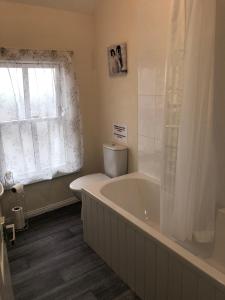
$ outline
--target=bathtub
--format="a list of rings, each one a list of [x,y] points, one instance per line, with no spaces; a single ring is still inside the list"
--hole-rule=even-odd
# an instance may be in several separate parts
[[[164,300],[220,300],[225,299],[225,275],[220,260],[216,259],[217,252],[221,253],[221,249],[210,252],[210,256],[201,257],[201,250],[196,256],[196,246],[192,249],[191,245],[180,244],[164,235],[160,231],[160,195],[159,182],[141,173],[134,173],[108,180],[102,183],[87,186],[82,193],[83,208],[82,208],[84,232],[84,239],[122,279],[141,299]]]

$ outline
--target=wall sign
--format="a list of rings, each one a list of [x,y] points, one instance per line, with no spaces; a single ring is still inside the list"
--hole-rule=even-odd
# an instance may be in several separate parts
[[[113,140],[121,143],[125,143],[126,145],[127,141],[127,136],[128,134],[127,125],[115,124],[113,124]]]

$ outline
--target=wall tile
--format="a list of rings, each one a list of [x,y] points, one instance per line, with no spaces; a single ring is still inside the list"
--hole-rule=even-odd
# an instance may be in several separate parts
[[[138,91],[139,95],[153,95],[155,94],[156,82],[156,72],[155,68],[149,69],[151,68],[144,67],[139,70],[139,76]]]
[[[164,111],[164,96],[139,96],[139,159],[139,171],[140,171],[160,179],[161,155],[162,139]]]
[[[153,176],[157,178],[160,178],[161,167],[162,151],[162,142],[159,140],[155,140],[154,143],[154,163]]]
[[[139,6],[138,15],[139,20],[138,25],[138,96],[139,107],[138,122],[139,152],[139,162],[138,167],[140,171],[155,177],[160,178],[161,152],[161,147],[163,135],[164,111],[165,79],[167,44],[168,38],[169,10],[165,11],[165,7],[170,7],[170,1],[164,0],[156,1],[142,0],[142,5]]]
[[[154,167],[154,160],[153,156],[154,150],[154,139],[151,139],[143,136],[139,136],[139,142],[138,161],[138,170],[146,174],[147,174],[151,175],[153,171]]]
[[[155,129],[155,133],[154,138],[161,141],[162,139],[163,132],[164,114],[164,96],[155,96]]]
[[[165,91],[165,54],[163,50],[159,49],[156,50],[147,51],[145,51],[140,55],[138,77],[138,91],[139,95],[164,95]]]
[[[158,178],[160,178],[161,156],[161,141],[160,141],[143,136],[139,136],[139,140],[138,165],[138,170],[144,173],[152,176]]]
[[[156,114],[155,113],[155,97],[153,96],[140,96],[139,103],[139,113],[138,117],[139,121],[139,128],[138,126],[139,135],[154,139],[155,137],[155,133],[156,129],[155,127],[156,123],[155,118]]]

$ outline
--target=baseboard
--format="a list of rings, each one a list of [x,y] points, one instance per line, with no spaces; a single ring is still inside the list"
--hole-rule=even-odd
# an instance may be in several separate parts
[[[29,219],[29,218],[34,217],[59,208],[75,203],[80,202],[80,200],[74,196],[66,199],[65,200],[50,204],[44,207],[29,211],[25,213],[25,217]]]

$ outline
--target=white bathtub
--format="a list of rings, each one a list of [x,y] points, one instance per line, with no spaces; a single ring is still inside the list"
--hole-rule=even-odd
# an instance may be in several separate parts
[[[100,189],[101,195],[110,200],[119,207],[128,212],[133,216],[142,221],[150,225],[159,229],[160,215],[159,211],[160,207],[159,196],[159,184],[156,182],[151,182],[143,176],[135,174],[137,175],[131,175],[125,176],[119,180],[118,179],[105,184]]]
[[[83,205],[84,239],[108,264],[142,299],[201,300],[218,300],[225,299],[225,275],[220,263],[213,257],[202,258],[193,254],[175,241],[168,238],[160,232],[160,195],[158,182],[140,173],[134,173],[86,187],[83,194]]]

